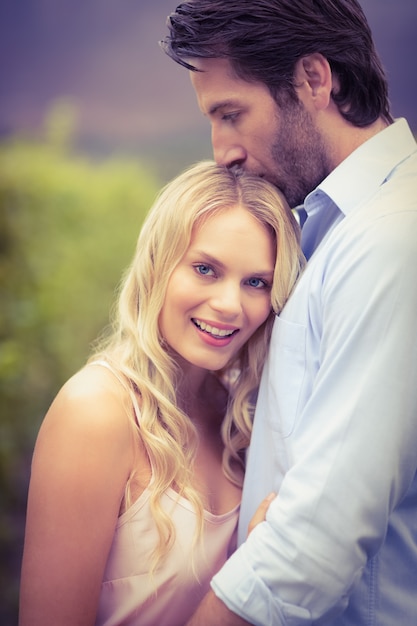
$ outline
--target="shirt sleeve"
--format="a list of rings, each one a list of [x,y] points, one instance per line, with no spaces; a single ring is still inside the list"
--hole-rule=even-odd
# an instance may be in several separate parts
[[[417,470],[417,332],[417,292],[415,272],[417,265],[417,211],[405,210],[383,211],[373,219],[347,217],[332,238],[328,253],[329,263],[323,268],[321,292],[311,295],[311,306],[320,308],[319,348],[312,392],[296,421],[288,442],[292,457],[277,498],[271,505],[265,522],[258,526],[212,581],[213,590],[229,608],[254,625],[305,626],[324,616],[335,616],[346,607],[351,590],[361,575],[367,560],[373,556],[384,542],[391,514],[406,495]],[[396,191],[385,190],[385,206],[399,206],[398,186]],[[409,198],[403,198],[404,204],[410,206]]]

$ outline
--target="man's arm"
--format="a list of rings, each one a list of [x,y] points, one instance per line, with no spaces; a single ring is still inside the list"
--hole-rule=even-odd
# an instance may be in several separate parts
[[[293,460],[281,485],[278,499],[271,504],[266,524],[260,525],[231,557],[212,583],[215,594],[252,624],[310,624],[330,611],[334,614],[345,609],[351,591],[359,581],[365,562],[376,553],[384,542],[391,512],[397,508],[407,493],[416,470],[415,444],[417,440],[415,371],[416,363],[415,313],[417,309],[417,293],[413,276],[417,259],[415,240],[416,216],[412,211],[392,212],[387,208],[365,229],[360,226],[347,241],[339,241],[344,232],[339,232],[332,245],[333,264],[327,271],[323,288],[315,291],[325,312],[326,325],[320,337],[320,367],[315,378],[314,392],[285,441]],[[208,612],[190,625],[244,624],[248,622],[226,621]],[[269,450],[266,439],[255,440],[259,455]],[[225,620],[231,617],[223,608]],[[274,442],[283,440],[277,433]]]

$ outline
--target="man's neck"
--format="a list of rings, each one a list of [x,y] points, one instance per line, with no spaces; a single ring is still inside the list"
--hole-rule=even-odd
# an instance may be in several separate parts
[[[354,126],[342,118],[344,120],[338,123],[326,134],[333,168],[335,168],[360,146],[387,127],[390,124],[382,118],[378,118],[374,123],[366,127],[358,127]]]

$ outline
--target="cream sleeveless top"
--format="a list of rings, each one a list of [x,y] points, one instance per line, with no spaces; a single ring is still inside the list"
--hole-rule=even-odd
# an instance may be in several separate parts
[[[196,516],[191,503],[171,489],[166,491],[161,500],[162,507],[171,517],[176,532],[174,544],[151,577],[149,573],[151,564],[151,554],[158,541],[158,533],[149,507],[152,479],[150,484],[132,506],[119,517],[104,574],[95,626],[183,626],[193,613],[207,591],[212,577],[221,567],[236,547],[236,532],[239,510],[239,505],[224,515],[215,515],[207,511],[204,512],[204,529],[202,541],[193,547],[193,540],[196,524]],[[119,378],[107,363],[101,361],[92,363],[105,366]]]

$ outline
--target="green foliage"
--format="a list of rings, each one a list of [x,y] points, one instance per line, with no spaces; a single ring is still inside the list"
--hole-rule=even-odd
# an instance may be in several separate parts
[[[35,438],[42,418],[52,398],[65,379],[82,366],[89,353],[91,343],[108,323],[109,313],[120,278],[132,255],[141,223],[159,188],[156,178],[134,159],[112,158],[100,163],[94,163],[69,151],[67,132],[60,132],[60,114],[66,114],[61,108],[51,120],[47,143],[16,138],[0,145],[0,497],[0,588],[4,596],[0,603],[0,621],[5,624],[13,623],[6,606],[16,604],[29,464]]]

